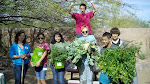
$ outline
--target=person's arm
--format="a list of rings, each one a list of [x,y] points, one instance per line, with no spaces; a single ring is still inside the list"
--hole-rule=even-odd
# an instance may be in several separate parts
[[[26,57],[29,58],[30,58],[30,54],[26,54]]]
[[[85,43],[84,46],[84,48],[83,49],[87,51],[89,47],[90,44],[89,43]]]
[[[36,67],[39,67],[40,65],[40,64],[43,60],[47,54],[48,50],[45,50],[42,56],[38,62],[36,63]]]
[[[93,2],[92,0],[91,3],[93,7],[93,12],[94,14],[97,10],[97,8]]]
[[[45,43],[44,47],[45,45],[45,50],[39,61],[36,63],[36,67],[39,67],[40,65],[40,64],[48,53],[48,52],[50,49],[49,45],[50,44],[46,43]]]
[[[73,12],[71,10],[73,6],[73,3],[71,3],[70,7],[69,5],[68,13],[72,15],[73,15]]]
[[[23,58],[23,59],[27,56],[24,54],[20,55],[13,55],[12,59],[16,59]]]
[[[15,51],[16,47],[16,44],[14,42],[9,49],[10,58],[13,59],[25,58],[26,55],[24,54],[20,55],[16,55],[16,49]]]

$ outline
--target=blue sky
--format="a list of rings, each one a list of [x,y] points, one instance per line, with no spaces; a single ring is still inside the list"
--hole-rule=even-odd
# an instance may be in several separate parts
[[[135,13],[137,17],[143,20],[150,21],[150,0],[124,0],[124,2],[131,4],[135,4],[133,6],[137,9],[138,9]]]

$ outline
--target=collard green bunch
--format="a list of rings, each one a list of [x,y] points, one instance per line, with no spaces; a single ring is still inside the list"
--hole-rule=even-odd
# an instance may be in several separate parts
[[[121,47],[119,47],[116,49],[106,49],[103,54],[101,58],[97,61],[96,65],[98,68],[100,64],[101,67],[99,68],[104,72],[106,72],[108,76],[110,76],[111,79],[112,77],[112,81],[110,82],[118,83],[118,81],[119,79],[126,84],[130,83],[133,79],[133,78],[136,74],[136,53],[139,53],[140,49],[139,44],[138,46],[132,45],[125,48]]]
[[[83,48],[84,47],[83,43],[84,44],[87,42],[85,40],[75,39],[75,41],[70,43],[66,48],[68,52],[68,59],[66,60],[72,60],[72,63],[78,66],[80,66],[82,64],[82,60],[80,59],[82,59],[82,55],[87,53],[86,52]]]
[[[48,60],[52,63],[54,63],[54,61],[61,61],[66,60],[67,56],[68,58],[68,53],[65,47],[66,47],[66,43],[54,43],[56,44],[52,44],[50,45],[51,51],[51,55],[50,53],[51,58]]]
[[[88,53],[86,53],[88,62],[91,66],[95,65],[95,61],[97,61],[101,56],[100,51],[100,47],[98,46],[96,46],[91,43],[90,44],[90,45],[88,49]]]
[[[91,42],[90,45],[88,49],[88,51],[84,50],[83,48],[85,43],[87,43],[86,40],[81,40],[77,38],[76,38],[74,42],[70,43],[66,48],[68,52],[68,59],[66,60],[72,60],[72,63],[79,67],[80,66],[83,64],[82,56],[85,55],[87,56],[88,63],[91,65],[95,65],[94,64],[95,59],[98,59],[98,57],[96,57],[96,55],[99,56],[99,53],[98,55],[97,52],[95,52],[96,54],[92,54],[92,51],[91,49],[95,50],[93,51],[97,51],[99,48],[96,46],[94,46],[93,48],[91,47],[93,46]]]

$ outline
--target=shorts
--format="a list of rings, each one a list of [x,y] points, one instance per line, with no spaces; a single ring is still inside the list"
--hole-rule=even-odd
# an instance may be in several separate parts
[[[44,66],[35,67],[36,78],[41,80],[45,80],[46,73],[47,69],[47,65],[42,65]]]

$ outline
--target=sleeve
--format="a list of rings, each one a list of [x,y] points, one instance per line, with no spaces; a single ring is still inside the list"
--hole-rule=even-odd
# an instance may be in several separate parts
[[[124,47],[128,46],[127,45],[126,41],[124,40],[121,41],[123,42],[121,46]]]
[[[94,14],[92,10],[91,12],[88,13],[88,15],[90,18],[90,20],[93,16],[94,18]]]
[[[50,50],[49,44],[47,43],[45,43],[45,50]]]
[[[76,20],[78,15],[78,13],[73,13],[72,18]]]
[[[15,56],[15,44],[13,43],[9,49],[10,57],[12,60],[13,56],[14,54]]]

